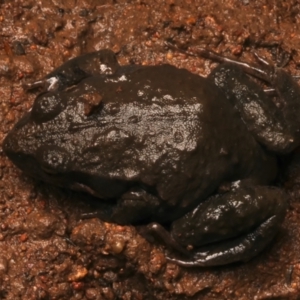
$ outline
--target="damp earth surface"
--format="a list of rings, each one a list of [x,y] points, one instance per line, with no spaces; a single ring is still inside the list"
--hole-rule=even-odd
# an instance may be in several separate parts
[[[140,235],[135,227],[107,223],[95,218],[80,221],[80,215],[91,209],[78,193],[54,187],[28,177],[18,170],[2,152],[0,163],[1,178],[0,219],[0,298],[7,299],[210,299],[298,299],[300,292],[300,266],[298,262],[299,245],[299,154],[296,148],[292,156],[284,157],[277,184],[289,194],[287,214],[281,228],[273,241],[259,256],[244,264],[238,263],[222,267],[186,269],[166,260],[164,246],[157,242],[149,242]],[[167,63],[205,77],[217,66],[212,61],[186,55],[166,47],[164,42],[170,39],[185,49],[208,48],[226,56],[249,62],[254,61],[253,53],[257,52],[260,56],[273,63],[286,60],[285,70],[296,76],[300,59],[298,52],[300,42],[299,29],[299,5],[296,0],[277,3],[261,1],[211,1],[205,5],[200,1],[153,1],[149,2],[131,1],[39,1],[2,2],[0,8],[0,56],[1,134],[2,140],[21,116],[30,109],[39,90],[25,91],[24,85],[42,78],[64,62],[82,54],[103,49],[109,49],[116,53],[120,65],[132,65],[155,66]]]

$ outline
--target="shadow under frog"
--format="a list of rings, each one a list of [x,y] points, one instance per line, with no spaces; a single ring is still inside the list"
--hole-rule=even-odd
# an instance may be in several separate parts
[[[262,69],[236,62],[220,64],[206,79],[170,65],[146,66],[119,66],[114,54],[107,49],[80,56],[65,63],[34,85],[44,85],[46,91],[37,97],[31,110],[14,127],[3,142],[3,148],[8,157],[25,173],[52,184],[88,193],[111,208],[100,216],[105,220],[122,224],[151,223],[148,228],[162,236],[167,243],[184,252],[192,246],[193,250],[186,259],[168,258],[182,266],[213,266],[248,260],[264,249],[275,235],[284,217],[286,208],[286,194],[278,188],[269,186],[277,175],[277,162],[276,155],[290,153],[299,143],[300,89],[291,76],[281,69],[266,66]],[[268,80],[282,100],[283,108],[279,109],[257,84],[251,81],[246,74],[254,71],[260,73],[261,79]],[[159,224],[170,224],[170,234]]]

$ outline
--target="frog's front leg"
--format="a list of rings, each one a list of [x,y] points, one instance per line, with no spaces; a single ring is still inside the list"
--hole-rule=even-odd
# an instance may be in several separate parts
[[[52,72],[46,75],[44,79],[24,86],[28,89],[32,89],[38,87],[42,87],[46,91],[53,91],[62,90],[66,88],[76,84],[83,79],[90,76],[99,75],[105,75],[114,74],[119,67],[115,54],[111,50],[106,49],[94,52],[85,54],[71,59],[63,64]]]
[[[278,188],[259,186],[241,186],[227,193],[213,196],[190,212],[185,215],[181,218],[173,222],[171,229],[171,239],[186,247],[200,248],[190,256],[188,260],[182,260],[174,258],[169,258],[169,260],[183,266],[211,266],[227,264],[238,261],[246,261],[255,256],[266,247],[273,238],[277,231],[285,215],[286,205],[286,194]],[[155,231],[163,237],[165,233],[162,228],[158,225]]]
[[[129,224],[134,224],[151,220],[157,214],[160,209],[161,205],[160,200],[155,196],[143,189],[139,187],[133,187],[121,196],[115,203],[111,204],[107,203],[103,203],[99,204],[99,208],[95,211],[90,213],[82,214],[83,218],[99,217],[101,219],[108,222],[112,222],[124,225]]]

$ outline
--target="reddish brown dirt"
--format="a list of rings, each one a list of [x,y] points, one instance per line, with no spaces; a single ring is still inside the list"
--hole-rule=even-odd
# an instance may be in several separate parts
[[[208,269],[184,269],[166,261],[163,247],[149,243],[139,235],[134,227],[123,227],[113,224],[104,223],[97,219],[81,220],[79,216],[89,208],[78,195],[34,181],[17,170],[1,151],[0,169],[0,299],[12,300],[21,299],[31,300],[40,299],[197,299],[300,299],[300,263],[299,259],[300,239],[299,168],[293,167],[284,183],[291,196],[290,206],[282,229],[272,244],[260,255],[248,263]],[[201,58],[190,57],[168,49],[163,43],[170,38],[182,47],[205,47],[226,55],[250,61],[255,51],[271,60],[275,59],[279,49],[292,54],[287,69],[296,75],[300,60],[300,19],[299,14],[300,6],[296,0],[277,1],[217,0],[206,1],[196,0],[150,0],[99,0],[44,0],[38,1],[26,0],[4,1],[0,2],[0,99],[1,141],[12,126],[31,106],[37,92],[25,92],[22,87],[22,83],[39,79],[65,61],[80,54],[108,47],[117,53],[120,64],[134,63],[147,65],[167,63],[186,68],[198,74],[206,75],[214,64]]]

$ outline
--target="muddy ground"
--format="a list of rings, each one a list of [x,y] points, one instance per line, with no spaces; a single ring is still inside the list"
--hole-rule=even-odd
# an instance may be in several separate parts
[[[0,152],[0,298],[9,300],[24,299],[206,299],[300,299],[300,207],[299,203],[300,189],[299,170],[294,162],[288,176],[283,177],[281,182],[290,195],[289,208],[283,226],[273,243],[259,256],[247,263],[208,269],[185,269],[166,261],[163,247],[157,243],[149,243],[131,226],[124,227],[102,222],[97,219],[81,220],[79,215],[90,210],[89,205],[77,194],[47,185],[25,176]],[[207,75],[215,64],[202,58],[192,57],[169,49],[163,43],[167,40],[171,40],[181,47],[194,49],[204,47],[235,58],[253,62],[253,51],[274,62],[281,52],[290,55],[286,69],[293,74],[299,74],[300,52],[300,6],[296,0],[277,1],[217,0],[206,1],[154,0],[114,0],[73,0],[9,1],[1,0],[0,5],[0,97],[1,141],[13,125],[31,106],[38,91],[26,92],[23,88],[23,83],[39,79],[65,61],[80,54],[104,48],[112,49],[117,54],[120,64],[136,64],[151,65],[167,63],[186,68],[197,74]]]

